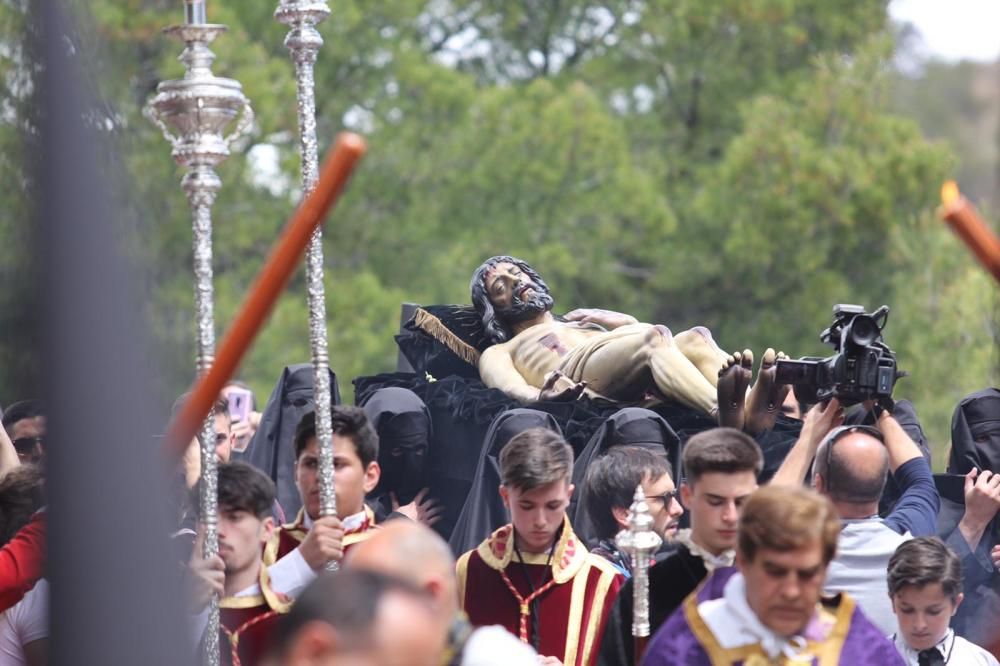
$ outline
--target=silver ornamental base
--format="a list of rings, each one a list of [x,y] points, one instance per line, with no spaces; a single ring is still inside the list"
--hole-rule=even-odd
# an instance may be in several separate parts
[[[147,115],[161,131],[171,147],[174,160],[187,170],[181,182],[192,211],[193,248],[197,337],[197,370],[202,373],[212,366],[215,350],[212,256],[212,232],[211,209],[222,183],[213,168],[229,156],[231,143],[249,130],[253,122],[252,110],[237,81],[216,76],[210,71],[214,56],[208,45],[227,27],[214,24],[176,26],[166,29],[167,34],[186,43],[179,60],[186,66],[183,79],[160,82],[154,97],[146,107]],[[200,432],[202,475],[199,500],[200,516],[205,529],[204,555],[207,559],[218,554],[217,468],[216,464],[214,418],[210,413]],[[211,666],[219,664],[218,640],[219,630],[218,598],[212,598],[205,636],[205,662]],[[224,130],[239,116],[234,132],[226,136]]]
[[[662,539],[652,528],[653,520],[646,502],[644,492],[640,483],[636,489],[633,502],[630,508],[628,527],[616,536],[616,545],[631,556],[633,575],[633,617],[632,632],[634,637],[643,638],[650,636],[649,609],[649,581],[648,572],[651,557],[661,545]]]

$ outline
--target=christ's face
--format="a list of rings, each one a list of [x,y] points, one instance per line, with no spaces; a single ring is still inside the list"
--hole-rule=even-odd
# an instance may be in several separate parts
[[[484,279],[484,284],[489,300],[497,312],[498,317],[504,321],[513,322],[529,319],[552,308],[553,301],[547,289],[536,282],[518,266],[509,262],[500,262],[489,269]]]

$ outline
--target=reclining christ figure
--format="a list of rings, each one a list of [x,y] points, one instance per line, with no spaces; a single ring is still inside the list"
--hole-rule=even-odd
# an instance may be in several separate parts
[[[772,427],[788,388],[774,384],[775,359],[782,356],[769,349],[764,353],[754,388],[747,395],[753,356],[749,350],[728,354],[718,347],[707,328],[696,327],[674,336],[666,326],[640,323],[633,317],[613,311],[587,309],[573,310],[560,321],[551,314],[554,301],[545,282],[526,262],[510,256],[494,256],[475,270],[470,286],[472,301],[493,344],[482,353],[479,362],[480,377],[487,386],[498,389],[524,404],[540,401],[576,400],[584,392],[620,402],[639,402],[653,393],[718,418],[720,425],[735,427],[756,434]]]

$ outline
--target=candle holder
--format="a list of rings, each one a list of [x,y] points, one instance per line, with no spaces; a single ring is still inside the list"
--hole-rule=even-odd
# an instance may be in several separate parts
[[[318,153],[316,127],[314,66],[324,41],[315,26],[331,13],[325,0],[282,0],[275,11],[275,20],[290,27],[284,41],[294,65],[297,85],[297,106],[300,141],[303,196],[307,196],[315,187],[318,175]],[[311,356],[314,373],[314,393],[318,450],[318,472],[320,499],[319,512],[321,516],[337,515],[336,496],[333,478],[333,462],[330,383],[325,301],[324,266],[321,227],[317,227],[308,246],[306,260],[306,274]],[[327,570],[337,570],[337,563],[333,560],[327,564]]]
[[[631,556],[633,581],[633,614],[632,633],[639,645],[650,636],[649,609],[649,579],[648,572],[651,558],[662,543],[662,539],[652,528],[653,522],[641,483],[636,489],[630,509],[628,527],[616,536],[616,545]],[[641,656],[641,650],[636,649],[637,664]]]
[[[183,79],[162,81],[145,110],[147,117],[159,128],[170,145],[173,159],[187,171],[180,181],[192,211],[193,246],[197,337],[197,371],[202,374],[212,365],[215,351],[211,223],[211,209],[222,183],[213,168],[229,156],[231,143],[248,132],[255,117],[238,81],[215,76],[210,69],[215,57],[208,46],[227,26],[203,23],[174,26],[164,30],[167,34],[183,42],[185,47],[179,58],[186,70]],[[207,558],[218,554],[218,507],[214,420],[210,413],[199,433],[202,472],[199,495],[200,518],[206,528],[203,555]],[[205,635],[205,662],[211,666],[219,665],[218,639],[219,631],[218,598],[213,598],[209,608],[209,619]],[[226,128],[239,117],[232,134],[225,135]]]

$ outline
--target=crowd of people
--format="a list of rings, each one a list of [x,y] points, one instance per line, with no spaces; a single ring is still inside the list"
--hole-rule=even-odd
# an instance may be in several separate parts
[[[205,483],[196,439],[171,475],[176,529],[169,537],[183,571],[190,642],[179,650],[179,662],[194,662],[207,645],[217,646],[225,664],[497,665],[848,664],[996,664],[1000,642],[1000,389],[972,393],[955,407],[948,475],[936,475],[912,404],[843,406],[835,399],[801,406],[774,379],[775,351],[764,353],[752,385],[752,353],[724,354],[704,329],[677,335],[617,313],[589,310],[553,319],[551,294],[537,273],[511,256],[486,261],[473,277],[472,300],[493,340],[478,362],[484,383],[510,396],[513,403],[494,418],[482,441],[464,443],[479,452],[473,481],[458,503],[422,487],[433,419],[418,395],[400,386],[377,389],[356,406],[336,405],[331,409],[335,515],[322,515],[317,419],[310,402],[278,390],[258,413],[247,386],[234,382],[224,389],[212,412],[216,436],[219,550],[215,556],[203,557],[205,533],[197,495]],[[46,429],[43,405],[27,399],[7,406],[0,433],[0,664],[45,664],[48,635],[47,584],[44,577]],[[584,447],[569,443],[550,405],[594,398],[627,403],[600,424]],[[643,585],[637,585],[632,555],[618,544],[640,495],[652,529],[662,540]],[[678,434],[652,404],[674,403],[716,424]],[[632,634],[637,601],[648,608],[649,639]],[[219,598],[220,634],[207,632],[211,599]],[[777,450],[769,436],[778,426],[795,435]]]

